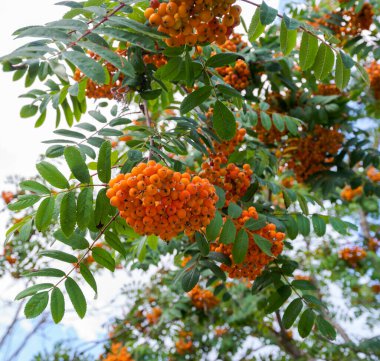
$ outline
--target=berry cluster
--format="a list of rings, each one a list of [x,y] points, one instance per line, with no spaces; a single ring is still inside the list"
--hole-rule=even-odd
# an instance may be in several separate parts
[[[373,182],[380,182],[380,172],[374,167],[372,166],[368,168],[367,173],[367,177]]]
[[[177,340],[175,344],[176,348],[176,352],[180,355],[184,355],[191,352],[192,348],[193,348],[193,344],[192,340],[193,334],[191,331],[187,331],[181,330],[179,333],[179,337],[178,342]]]
[[[277,128],[273,126],[268,130],[262,125],[261,117],[260,112],[257,112],[258,121],[257,122],[256,126],[253,127],[253,129],[257,135],[257,138],[263,143],[267,145],[272,145],[276,143],[276,142],[280,142],[283,136],[287,134],[287,129],[281,132]],[[271,118],[272,118],[270,114],[268,114]]]
[[[156,234],[166,241],[175,237],[180,233],[184,231],[187,235],[191,235],[196,231],[208,225],[214,217],[215,211],[215,204],[218,198],[213,185],[206,179],[196,176],[191,179],[190,174],[176,172],[154,161],[149,161],[145,163],[141,163],[132,169],[131,173],[120,174],[109,182],[110,187],[107,191],[107,195],[110,200],[111,205],[119,209],[120,215],[138,234],[145,235]]]
[[[242,40],[242,35],[235,33],[233,33],[229,39],[223,44],[218,47],[223,51],[232,52],[237,52],[245,48],[248,44]]]
[[[358,246],[355,246],[351,247],[346,247],[339,251],[339,257],[348,263],[351,267],[355,268],[358,264],[358,262],[365,258],[367,254],[365,250],[362,248]]]
[[[224,327],[217,327],[216,329],[215,327],[214,333],[215,331],[215,336],[220,337],[226,334],[227,332],[228,334],[228,328]]]
[[[373,251],[371,252],[376,252],[380,247],[380,241],[378,239],[370,237],[368,241],[368,250]]]
[[[371,3],[364,3],[362,7],[358,13],[354,7],[348,9],[335,11],[330,14],[326,14],[322,17],[316,20],[313,25],[317,25],[329,28],[334,34],[337,38],[341,39],[345,39],[359,35],[364,30],[368,30],[373,22],[374,12]]]
[[[283,251],[283,241],[285,237],[285,234],[280,232],[276,232],[276,226],[273,224],[267,224],[266,226],[258,230],[248,232],[249,238],[249,244],[247,253],[243,262],[239,264],[235,264],[233,261],[232,252],[233,244],[223,244],[221,243],[211,244],[213,251],[224,253],[226,255],[231,259],[232,264],[231,266],[221,265],[222,270],[228,272],[230,278],[246,278],[250,280],[255,280],[262,272],[265,267],[269,263]],[[254,207],[249,207],[249,210],[244,210],[241,216],[234,221],[237,231],[238,231],[244,227],[244,223],[250,219],[258,220],[258,213]],[[254,239],[254,234],[257,234],[269,240],[272,244],[271,250],[273,257],[266,255],[257,245]]]
[[[348,202],[352,201],[355,198],[361,195],[363,191],[362,185],[354,189],[347,185],[342,189],[341,194],[340,194],[342,199]]]
[[[221,67],[216,68],[217,72],[223,77],[224,82],[230,85],[237,90],[241,91],[247,88],[249,84],[249,80],[250,74],[249,68],[246,62],[240,59],[239,58],[233,66],[229,65]]]
[[[217,306],[220,302],[218,298],[209,290],[201,288],[198,284],[189,292],[188,291],[188,295],[190,298],[192,303],[196,308],[207,311]]]
[[[143,60],[145,64],[152,64],[157,68],[159,68],[167,64],[167,57],[162,54],[146,54],[143,56]]]
[[[104,60],[103,65],[108,73],[110,81],[110,83],[101,85],[97,83],[90,79],[87,79],[86,86],[86,98],[92,98],[97,99],[101,98],[114,99],[116,95],[124,92],[126,88],[121,88],[124,77],[123,73],[119,73],[118,69],[110,63]],[[84,75],[79,69],[76,69],[74,73],[73,79],[78,82],[79,82],[83,79]],[[100,56],[90,51],[88,53],[90,57],[97,61],[101,60]],[[126,50],[115,49],[115,53],[124,57],[126,56]],[[115,80],[116,74],[118,76]]]
[[[373,92],[375,99],[380,100],[380,64],[375,61],[373,61],[369,67],[367,69],[368,75],[369,73],[370,82],[370,86]]]
[[[232,5],[236,0],[229,0],[225,1],[219,0],[170,0],[168,3],[157,0],[152,0],[149,7],[145,10],[144,15],[151,25],[161,32],[171,36],[165,40],[166,44],[171,47],[175,47],[184,45],[193,46],[200,44],[216,42],[218,45],[224,44],[234,27],[240,24],[240,19],[241,7],[237,5]]]
[[[297,181],[301,183],[307,180],[312,175],[318,172],[325,171],[331,168],[333,158],[338,152],[342,145],[344,135],[335,128],[325,128],[317,124],[312,131],[306,133],[304,137],[294,138],[290,138],[287,142],[287,154],[289,158],[287,161],[287,167],[294,171]]]
[[[151,325],[156,324],[159,320],[162,314],[162,312],[161,308],[157,306],[157,307],[152,308],[152,310],[151,312],[146,314],[146,318],[148,323]]]
[[[337,95],[341,94],[341,92],[338,87],[334,84],[327,84],[319,83],[318,86],[317,94],[320,95],[324,96]]]
[[[246,129],[238,129],[233,139],[229,141],[225,141],[220,143],[214,141],[213,145],[215,152],[210,152],[209,160],[202,163],[202,170],[199,174],[199,176],[207,179],[213,184],[225,190],[226,194],[226,206],[232,201],[236,201],[244,195],[250,184],[253,172],[251,169],[249,164],[244,164],[242,169],[233,163],[228,163],[228,157],[234,152],[236,148],[244,139],[246,133]]]
[[[371,286],[371,288],[372,292],[376,294],[380,294],[380,284],[375,284]]]
[[[109,353],[104,357],[105,356],[101,357],[100,358],[101,361],[133,361],[133,360],[132,356],[128,353],[127,348],[120,343],[114,343],[111,345],[111,349]]]
[[[5,203],[8,204],[13,200],[15,196],[12,192],[8,191],[2,191],[1,196]]]

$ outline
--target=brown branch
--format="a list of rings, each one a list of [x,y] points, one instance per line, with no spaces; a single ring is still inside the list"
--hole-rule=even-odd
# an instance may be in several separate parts
[[[25,301],[24,299],[19,305],[16,311],[13,319],[7,329],[4,333],[0,341],[0,348],[2,347],[6,339],[11,335],[12,331],[18,320],[18,317],[22,309],[22,308]]]
[[[365,211],[360,207],[359,209],[360,223],[361,228],[364,236],[367,240],[370,238],[370,232],[369,225]]]
[[[149,113],[148,104],[147,100],[144,100],[143,103],[142,110],[144,114],[146,119],[146,123],[149,128],[152,128],[152,121]],[[152,147],[154,146],[154,141],[152,136],[150,136],[149,141],[150,147]],[[150,160],[152,158],[152,154],[153,152],[151,148],[149,150],[148,156],[148,160]]]

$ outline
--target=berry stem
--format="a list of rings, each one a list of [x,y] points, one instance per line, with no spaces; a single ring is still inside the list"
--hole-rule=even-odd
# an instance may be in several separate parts
[[[152,121],[149,113],[148,104],[147,100],[144,100],[143,103],[143,111],[146,119],[146,123],[149,128],[152,128]],[[150,150],[149,148],[148,158],[148,162],[152,157],[152,152],[153,154],[152,147],[154,147],[154,141],[152,136],[150,136],[149,138]]]

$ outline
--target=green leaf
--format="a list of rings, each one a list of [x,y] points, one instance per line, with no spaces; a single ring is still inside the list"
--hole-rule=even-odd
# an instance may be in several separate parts
[[[235,136],[236,130],[236,121],[234,116],[230,109],[223,103],[217,99],[214,106],[213,123],[213,127],[215,130],[217,135],[223,140],[231,140]]]
[[[266,112],[262,111],[260,111],[260,117],[261,123],[265,130],[270,130],[271,126],[272,126],[272,122],[270,117]]]
[[[259,218],[257,220],[252,218],[245,222],[244,227],[248,229],[253,231],[258,230],[262,228],[267,224],[265,216],[259,215]]]
[[[102,66],[97,62],[88,56],[83,53],[76,51],[67,51],[62,54],[64,58],[71,62],[73,64],[84,74],[97,83],[104,84],[106,80],[105,74]]]
[[[235,240],[233,247],[232,252],[233,259],[236,264],[242,263],[244,260],[246,256],[248,249],[249,244],[249,240],[247,232],[243,229],[241,229],[238,233]]]
[[[370,81],[369,76],[367,71],[361,64],[357,63],[355,63],[355,65],[360,74],[366,85],[370,86]]]
[[[200,88],[187,95],[183,100],[180,106],[180,109],[181,115],[190,111],[201,104],[209,98],[211,94],[211,90],[212,90],[211,86],[204,86]]]
[[[294,49],[296,45],[297,35],[297,30],[289,30],[286,25],[284,18],[281,23],[280,32],[280,47],[282,52],[285,56],[289,54]]]
[[[17,211],[30,207],[40,200],[40,196],[36,195],[23,195],[19,196],[16,202],[11,203],[7,206],[9,210],[13,211]]]
[[[215,188],[218,198],[218,200],[216,204],[216,208],[218,208],[218,209],[223,207],[225,203],[225,193],[223,189],[219,187],[215,186]]]
[[[65,252],[57,250],[47,250],[45,251],[41,251],[39,254],[39,255],[44,256],[55,259],[72,264],[77,263],[78,261],[78,259],[74,256]]]
[[[305,71],[312,67],[315,61],[316,56],[318,51],[318,39],[314,36],[304,31],[302,35],[302,37],[299,58],[300,56],[300,61],[299,61],[301,69]]]
[[[36,214],[35,221],[36,228],[41,232],[41,231],[45,231],[48,227],[49,226],[53,216],[55,204],[55,198],[53,197],[49,197],[45,199],[44,199],[39,206],[39,207]]]
[[[253,237],[256,244],[265,254],[271,257],[273,257],[273,255],[271,251],[272,245],[272,244],[270,241],[263,237],[257,234],[253,234]]]
[[[99,151],[99,155],[97,165],[98,176],[101,182],[108,183],[111,177],[111,157],[112,147],[110,141],[105,141],[101,146]]]
[[[302,314],[298,324],[298,329],[299,335],[303,338],[307,337],[310,333],[314,324],[315,318],[316,316],[313,310],[309,308],[305,310]]]
[[[286,125],[286,126],[289,131],[292,135],[297,135],[298,133],[298,126],[300,122],[295,118],[287,116],[284,117]]]
[[[236,227],[234,223],[231,219],[228,218],[225,223],[222,229],[222,231],[220,235],[219,242],[225,244],[229,244],[234,242],[236,234]]]
[[[192,290],[198,282],[200,277],[200,273],[196,267],[193,267],[193,268],[185,272],[183,277],[182,280],[182,287],[185,292],[188,292]]]
[[[55,287],[53,290],[51,295],[50,306],[52,317],[55,323],[58,324],[63,318],[65,311],[65,302],[63,294],[60,290],[59,288]]]
[[[80,272],[83,277],[85,280],[91,287],[94,291],[96,294],[97,292],[97,286],[96,281],[94,277],[89,269],[85,264],[81,263],[80,266]]]
[[[277,15],[277,9],[275,9],[269,6],[263,1],[260,7],[260,20],[263,25],[268,25],[272,23],[275,19]]]
[[[310,222],[308,218],[300,214],[297,214],[297,219],[298,229],[300,233],[304,236],[308,236],[310,233]]]
[[[72,278],[68,277],[65,282],[65,287],[74,308],[80,318],[82,318],[85,316],[87,308],[87,303],[82,291],[78,285]]]
[[[228,97],[231,97],[244,98],[241,93],[229,85],[219,84],[215,86],[220,92]]]
[[[223,224],[223,219],[220,213],[218,212],[216,212],[214,218],[207,227],[206,230],[206,234],[207,238],[209,241],[213,241],[216,239],[220,232],[222,228]]]
[[[335,78],[335,82],[337,86],[340,90],[342,90],[348,85],[350,78],[350,73],[351,73],[350,69],[345,67],[343,63],[341,52],[337,57],[336,65]]]
[[[115,233],[108,231],[105,234],[105,240],[108,245],[112,248],[117,251],[125,257],[127,256],[127,252],[125,248],[119,238]]]
[[[296,289],[307,290],[314,290],[316,289],[314,285],[309,281],[305,280],[293,280],[292,283],[293,287],[298,288]]]
[[[335,340],[336,338],[336,331],[334,327],[326,320],[320,315],[319,314],[316,318],[316,325],[321,334],[330,340]]]
[[[305,197],[298,193],[297,196],[300,207],[302,211],[305,215],[308,215],[309,213],[309,211],[306,199],[305,198]]]
[[[285,129],[285,121],[283,116],[277,113],[273,113],[272,116],[273,123],[277,129],[281,132],[283,132]]]
[[[265,26],[261,23],[260,18],[260,8],[257,8],[251,20],[251,22],[248,31],[248,36],[250,41],[252,42],[256,40],[264,31],[265,30]]]
[[[282,320],[283,326],[287,329],[289,329],[294,323],[298,316],[302,310],[303,306],[303,303],[301,298],[297,298],[292,301],[288,306],[283,315]]]
[[[236,53],[229,53],[225,52],[227,53],[221,53],[214,55],[207,60],[205,64],[206,66],[211,67],[220,67],[234,63],[237,59],[242,58],[242,56]]]
[[[61,228],[63,232],[66,236],[70,236],[74,232],[76,221],[76,203],[75,194],[72,190],[63,196],[60,207],[60,222]]]
[[[210,247],[209,243],[206,238],[202,233],[198,232],[195,233],[195,238],[198,248],[199,249],[202,256],[207,256],[210,251]]]
[[[24,313],[27,319],[38,317],[36,316],[38,316],[44,311],[48,304],[49,300],[49,292],[45,291],[33,295],[26,304],[25,306]]]
[[[265,312],[268,314],[273,312],[279,309],[287,300],[290,296],[292,292],[291,287],[287,285],[285,285],[277,289],[268,299],[268,303]]]
[[[112,272],[114,272],[115,268],[115,261],[111,254],[107,251],[102,248],[98,247],[94,247],[92,250],[92,255],[95,261],[99,264],[110,270]]]
[[[31,286],[17,294],[15,298],[15,300],[19,300],[32,295],[38,292],[38,291],[54,287],[55,286],[51,283],[41,283],[43,284],[38,284]]]
[[[324,43],[321,43],[318,50],[313,67],[314,72],[315,76],[318,80],[322,80],[326,78],[331,72],[334,66],[335,58],[335,56],[333,50],[328,46]]]
[[[317,236],[321,237],[325,234],[326,230],[326,224],[323,218],[316,214],[313,214],[312,219],[312,220],[314,231],[315,232]]]
[[[20,113],[21,118],[25,118],[32,117],[37,113],[38,109],[38,107],[34,105],[30,104],[29,105],[25,105],[21,108]]]
[[[182,63],[182,59],[180,57],[176,57],[169,60],[168,63],[163,66],[156,71],[156,76],[163,80],[171,81],[172,80],[176,78],[179,74],[181,70]]]
[[[299,28],[301,24],[300,23],[298,20],[288,17],[286,14],[283,14],[283,20],[287,28],[287,29],[291,30],[295,30]]]
[[[64,156],[69,167],[76,179],[77,179],[82,183],[90,183],[91,179],[88,168],[82,156],[80,151],[75,146],[66,147],[64,152]]]
[[[82,190],[79,194],[77,204],[77,219],[78,227],[83,230],[87,228],[92,218],[93,212],[93,189],[89,187],[87,187],[82,189]]]
[[[45,186],[35,181],[31,180],[27,180],[19,183],[20,188],[24,190],[26,190],[39,194],[49,194],[50,192],[50,190]]]
[[[235,203],[231,202],[228,207],[228,215],[232,218],[239,218],[241,216],[242,212],[242,208]]]
[[[67,180],[59,170],[53,165],[45,161],[42,161],[36,165],[37,170],[42,177],[43,178],[49,183],[53,186],[60,189],[69,188],[69,183]]]
[[[78,139],[86,139],[86,137],[81,133],[75,131],[64,129],[59,129],[52,132],[55,134]]]
[[[55,277],[60,278],[65,276],[65,272],[64,272],[61,270],[54,268],[47,268],[39,270],[30,272],[22,275],[25,277]]]

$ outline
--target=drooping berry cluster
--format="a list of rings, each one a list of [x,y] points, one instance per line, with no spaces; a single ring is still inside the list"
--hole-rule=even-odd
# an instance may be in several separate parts
[[[111,345],[111,349],[109,353],[105,356],[102,356],[99,358],[103,361],[134,361],[131,355],[128,353],[127,348],[120,343],[114,343]]]
[[[3,200],[6,204],[8,204],[13,200],[15,196],[12,192],[8,191],[2,191],[1,196]]]
[[[347,262],[350,266],[351,267],[355,268],[358,264],[358,262],[365,258],[367,254],[365,250],[361,247],[357,246],[352,246],[354,247],[346,247],[339,251],[339,254],[340,258]]]
[[[343,139],[343,134],[336,128],[325,128],[319,125],[316,125],[313,130],[308,132],[303,136],[294,138],[290,138],[287,142],[286,147],[288,149],[286,153],[288,157],[287,162],[287,168],[293,170],[298,182],[304,182],[313,174],[330,169],[333,158],[338,152],[342,145]]]
[[[223,44],[218,47],[223,51],[232,52],[237,52],[245,48],[248,44],[242,40],[242,36],[241,34],[233,33],[229,39]]]
[[[224,244],[220,243],[212,244],[211,247],[214,251],[223,253],[231,259],[232,265],[229,266],[222,264],[221,268],[228,273],[230,278],[246,278],[250,280],[255,280],[262,272],[265,267],[269,263],[283,251],[283,241],[285,237],[285,233],[277,232],[275,224],[269,224],[258,230],[248,232],[249,240],[248,250],[243,262],[239,264],[234,263],[232,255],[233,244]],[[234,221],[237,231],[238,231],[244,227],[244,223],[250,219],[258,220],[258,215],[256,209],[250,206],[248,210],[244,210],[241,216]],[[257,234],[269,240],[272,244],[271,250],[273,257],[266,255],[256,244],[253,234]]]
[[[367,177],[373,182],[380,182],[380,171],[379,171],[374,167],[372,166],[368,168],[367,173]]]
[[[319,95],[326,96],[333,95],[337,95],[341,94],[341,92],[338,87],[334,84],[329,84],[319,83],[318,86],[317,94]]]
[[[191,331],[187,331],[181,330],[179,333],[179,338],[176,342],[175,344],[176,348],[176,352],[180,355],[184,355],[191,352],[193,347],[193,343],[192,340],[193,334]]]
[[[348,202],[352,201],[355,198],[359,196],[363,193],[363,189],[362,186],[356,187],[358,188],[353,189],[348,185],[342,189],[341,194],[340,194],[342,199]]]
[[[380,64],[375,61],[373,61],[367,69],[368,74],[370,79],[370,85],[371,89],[373,92],[375,99],[380,100]]]
[[[246,129],[238,129],[233,139],[229,141],[217,142],[213,142],[214,151],[210,153],[209,159],[202,163],[202,170],[199,174],[199,176],[207,179],[213,184],[225,190],[226,194],[226,206],[232,201],[236,201],[244,195],[250,184],[253,172],[251,169],[249,164],[244,164],[242,168],[233,163],[228,163],[228,157],[234,152],[236,148],[244,139],[246,133]]]
[[[330,14],[326,14],[322,17],[316,20],[312,25],[317,25],[329,28],[334,34],[337,38],[342,39],[346,39],[349,37],[353,37],[360,34],[364,30],[368,30],[373,22],[374,13],[371,3],[365,2],[359,12],[356,11],[355,6],[348,9],[334,11]]]
[[[146,316],[147,322],[151,325],[156,324],[159,320],[162,314],[162,311],[160,307],[157,306],[152,308],[151,312],[147,313]]]
[[[97,99],[101,98],[114,99],[116,95],[125,91],[121,86],[124,79],[124,74],[118,71],[116,67],[110,63],[104,60],[103,65],[106,69],[110,80],[110,84],[99,84],[90,79],[87,79],[86,86],[86,98],[92,98]],[[74,73],[73,79],[78,82],[82,81],[84,74],[77,68]],[[97,61],[101,60],[101,57],[93,52],[89,51],[88,54],[90,57]],[[126,50],[115,49],[115,53],[122,57],[126,57]],[[118,75],[116,79],[114,78]]]
[[[218,198],[214,187],[209,181],[198,176],[191,178],[190,174],[176,172],[154,161],[146,163],[141,163],[132,169],[131,173],[120,174],[109,183],[110,188],[107,192],[111,205],[119,209],[120,215],[138,234],[145,235],[155,234],[167,241],[184,231],[187,235],[191,235],[196,231],[208,225],[214,217],[215,211],[215,204]]]
[[[143,56],[143,60],[145,64],[152,64],[157,68],[159,68],[167,64],[167,59],[165,55],[161,54],[146,54]]]
[[[249,68],[246,62],[240,59],[239,58],[233,66],[229,65],[221,67],[216,68],[217,72],[223,77],[223,80],[237,90],[241,91],[247,88],[249,84],[249,80],[250,74]]]
[[[219,0],[172,0],[168,2],[151,1],[151,6],[146,9],[144,14],[149,23],[159,31],[171,36],[165,40],[168,46],[175,47],[185,45],[194,46],[198,44],[210,43],[215,42],[220,45],[224,43],[232,32],[233,28],[240,24],[240,18],[241,8],[237,5],[232,5],[236,0],[229,0],[225,1]]]
[[[217,306],[220,302],[218,298],[209,290],[201,288],[198,284],[189,292],[188,291],[188,295],[190,298],[192,303],[196,308],[207,311]]]

